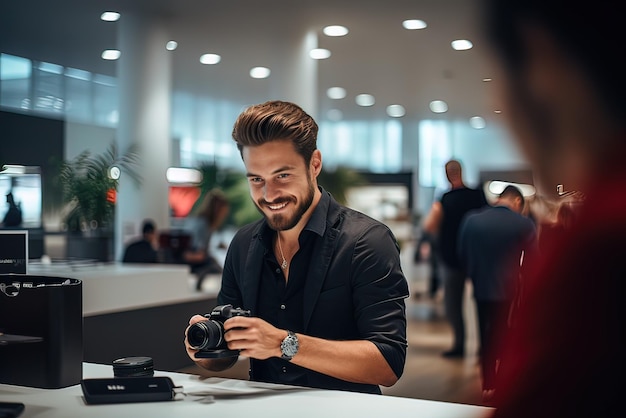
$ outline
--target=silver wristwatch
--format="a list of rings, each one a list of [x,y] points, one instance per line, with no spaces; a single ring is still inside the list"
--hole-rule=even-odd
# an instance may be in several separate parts
[[[282,352],[281,358],[289,361],[297,354],[299,347],[299,342],[297,337],[295,333],[289,330],[287,331],[288,335],[282,340],[280,347],[281,347],[281,354]]]

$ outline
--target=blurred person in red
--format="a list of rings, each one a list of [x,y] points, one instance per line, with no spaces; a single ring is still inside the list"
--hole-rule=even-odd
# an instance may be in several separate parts
[[[626,167],[623,163],[626,153],[626,66],[622,54],[623,17],[616,2],[600,0],[591,3],[559,0],[485,0],[485,27],[498,65],[502,111],[515,138],[533,166],[534,173],[544,190],[553,190],[558,183],[584,193],[586,198],[570,228],[545,245],[512,319],[512,327],[503,342],[504,351],[495,392],[495,417],[603,417],[624,416],[622,386],[618,383],[624,374],[626,299],[624,288],[626,277]]]

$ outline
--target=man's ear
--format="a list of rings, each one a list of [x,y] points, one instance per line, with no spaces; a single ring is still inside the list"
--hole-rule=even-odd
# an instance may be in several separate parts
[[[322,159],[320,150],[315,149],[311,157],[310,168],[314,177],[316,178],[320,173],[322,168]]]

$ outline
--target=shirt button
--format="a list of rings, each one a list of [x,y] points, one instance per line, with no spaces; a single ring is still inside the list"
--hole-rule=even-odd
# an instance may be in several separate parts
[[[286,367],[282,367],[282,372],[285,373],[287,372],[287,368]]]
[[[283,304],[281,304],[280,307],[281,310],[285,310],[286,308],[287,307]]]

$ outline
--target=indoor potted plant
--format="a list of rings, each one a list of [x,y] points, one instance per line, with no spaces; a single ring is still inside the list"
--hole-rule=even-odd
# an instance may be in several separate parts
[[[82,152],[74,158],[61,164],[58,178],[63,192],[63,199],[66,205],[63,220],[63,227],[68,232],[66,254],[68,258],[84,258],[108,261],[112,260],[113,244],[113,230],[116,196],[121,171],[136,182],[140,182],[140,178],[135,169],[139,156],[135,146],[131,146],[125,153],[119,155],[117,145],[113,142],[106,151],[100,154],[92,154],[88,149]]]

